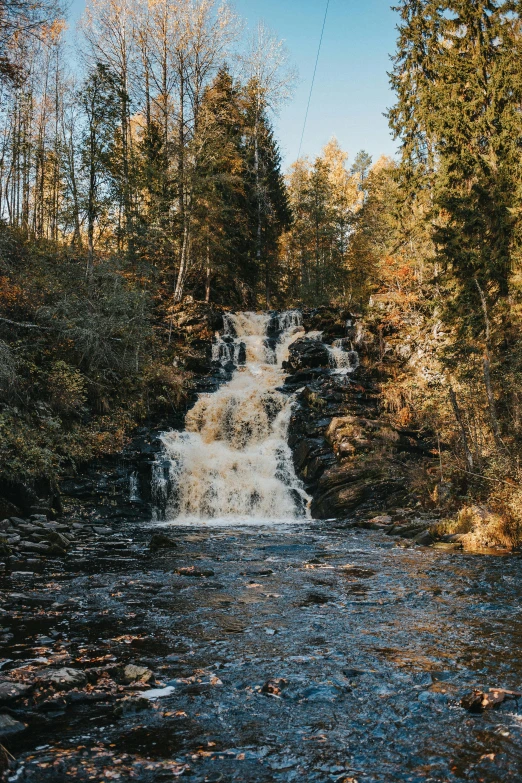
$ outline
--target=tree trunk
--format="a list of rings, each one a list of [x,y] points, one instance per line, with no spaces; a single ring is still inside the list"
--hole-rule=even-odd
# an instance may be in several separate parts
[[[496,446],[498,450],[507,451],[502,439],[499,423],[496,411],[496,407],[491,380],[491,328],[488,314],[486,298],[477,278],[474,281],[479,292],[485,323],[486,337],[483,361],[483,373],[490,417],[490,422]]]
[[[188,268],[190,236],[189,235],[189,229],[188,224],[186,224],[183,231],[183,239],[180,263],[174,295],[174,300],[176,304],[182,301],[186,275]]]
[[[473,457],[469,447],[467,435],[460,409],[458,405],[456,395],[451,385],[449,388],[449,394],[452,407],[458,424],[460,428],[462,441],[467,465],[469,471],[473,472],[474,465],[473,461]]]
[[[206,274],[205,297],[205,302],[208,304],[210,301],[210,287],[211,277],[210,254],[210,249],[207,243],[207,251],[206,270]]]

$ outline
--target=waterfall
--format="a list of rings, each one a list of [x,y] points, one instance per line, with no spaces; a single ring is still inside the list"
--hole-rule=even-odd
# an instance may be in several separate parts
[[[287,443],[287,434],[293,399],[277,389],[285,382],[282,362],[288,358],[288,348],[293,341],[304,334],[299,312],[290,311],[281,314],[249,313],[228,314],[225,318],[224,333],[216,338],[213,348],[215,360],[236,365],[231,380],[214,393],[200,395],[193,409],[187,413],[184,432],[173,431],[162,435],[165,453],[156,470],[157,496],[167,520],[179,524],[226,523],[232,521],[246,523],[286,521],[305,518],[309,499],[295,474],[291,451]]]
[[[335,374],[346,375],[356,370],[359,366],[359,356],[357,352],[352,350],[347,350],[345,346],[346,340],[338,338],[328,350],[330,362],[330,366],[334,371]]]

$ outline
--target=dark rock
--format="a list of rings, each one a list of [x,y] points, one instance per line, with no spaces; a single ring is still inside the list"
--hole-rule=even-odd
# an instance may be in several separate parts
[[[50,530],[45,532],[45,537],[54,548],[65,552],[70,548],[71,544],[68,538],[62,534],[54,530]]]
[[[19,733],[25,730],[26,726],[22,723],[16,720],[9,715],[5,714],[0,714],[0,738],[2,738]]]
[[[284,689],[288,686],[288,680],[284,678],[278,678],[276,679],[271,679],[264,683],[261,689],[261,693],[273,696],[279,696]]]
[[[4,499],[18,508],[24,513],[30,513],[30,507],[39,503],[39,499],[36,493],[30,486],[19,480],[14,480],[0,479],[0,497]],[[1,516],[5,516],[4,512]]]
[[[301,606],[316,605],[322,605],[327,604],[331,600],[330,597],[322,593],[314,592],[309,592],[302,603]]]
[[[101,535],[107,535],[112,533],[112,528],[105,526],[93,526],[93,531],[98,534]]]
[[[153,709],[153,704],[149,699],[142,697],[128,697],[119,701],[119,702],[114,708],[114,716],[119,717],[136,714],[137,713]]]
[[[40,543],[36,543],[28,541],[21,541],[19,545],[21,549],[38,554],[48,554],[50,551],[50,546]]]
[[[172,548],[176,548],[179,546],[173,539],[166,535],[161,533],[155,533],[152,537],[148,547],[152,550],[167,549]]]
[[[26,695],[32,690],[32,686],[30,685],[10,680],[0,681],[0,703],[7,703],[21,698]]]
[[[29,513],[33,518],[36,514],[39,518],[47,518],[52,513],[50,506],[40,505],[34,505],[29,507]]]
[[[289,350],[289,360],[284,364],[285,369],[292,373],[296,373],[302,370],[329,367],[329,352],[325,345],[320,341],[303,337],[291,344]]]
[[[58,669],[51,669],[38,673],[38,680],[41,684],[53,687],[56,691],[64,691],[79,687],[80,688],[87,684],[87,678],[84,672],[79,670],[66,667]]]
[[[314,518],[323,519],[334,517],[341,517],[353,511],[369,499],[376,503],[382,502],[405,486],[405,479],[400,477],[395,478],[386,476],[385,472],[386,466],[380,466],[376,464],[362,468],[356,469],[350,464],[345,465],[341,464],[328,469],[319,480],[311,508]]]
[[[495,708],[507,700],[517,700],[522,697],[522,692],[500,689],[490,688],[486,693],[477,689],[463,697],[460,705],[470,712],[474,713],[478,713]]]
[[[418,534],[413,538],[414,542],[422,546],[430,546],[434,540],[432,535],[429,530],[425,530]]]
[[[177,568],[176,572],[181,576],[186,576],[196,578],[207,578],[215,575],[214,571],[210,569],[199,569],[193,566],[188,567]]]

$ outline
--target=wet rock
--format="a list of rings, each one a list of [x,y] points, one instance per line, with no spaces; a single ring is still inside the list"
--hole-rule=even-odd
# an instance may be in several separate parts
[[[29,513],[32,517],[35,516],[42,518],[47,519],[50,514],[51,514],[51,510],[49,506],[37,504],[29,507]]]
[[[149,543],[149,549],[153,550],[153,551],[161,549],[177,548],[178,544],[170,537],[164,534],[160,533],[155,533],[152,537]]]
[[[376,572],[372,569],[362,567],[347,565],[342,567],[341,573],[344,576],[351,579],[368,579],[375,576]]]
[[[130,664],[125,667],[123,674],[124,681],[128,683],[135,682],[147,683],[154,678],[153,672],[145,667],[138,666],[133,664]]]
[[[200,569],[193,566],[188,567],[184,567],[176,569],[176,571],[180,576],[184,576],[196,578],[206,578],[211,577],[215,575],[214,571],[210,569]]]
[[[0,703],[9,703],[25,696],[32,690],[32,685],[25,684],[10,680],[6,680],[4,681],[0,681]]]
[[[284,365],[285,369],[292,373],[296,373],[302,370],[320,368],[329,366],[329,353],[327,348],[322,342],[304,337],[297,340],[289,346],[289,359]]]
[[[10,522],[16,526],[20,525],[24,525],[27,524],[25,520],[19,517],[14,516],[10,518]]]
[[[404,477],[387,476],[386,465],[371,464],[366,467],[357,469],[351,464],[336,465],[325,472],[319,481],[314,496],[311,508],[313,517],[319,519],[327,519],[333,517],[342,517],[356,509],[370,499],[376,503],[382,502],[387,498],[404,488],[406,481]]]
[[[475,690],[471,693],[463,697],[460,705],[470,712],[475,713],[479,713],[497,707],[505,701],[522,698],[522,692],[513,691],[502,689],[489,689],[488,693],[479,690]]]
[[[13,592],[6,598],[9,604],[15,604],[17,608],[23,606],[36,607],[45,606],[49,606],[53,604],[55,599],[51,595],[31,594]],[[30,571],[17,571],[12,573],[12,576],[16,575],[21,578],[31,577],[34,576],[34,572]]]
[[[268,568],[254,568],[248,569],[240,572],[240,576],[251,576],[260,577],[269,576],[274,573],[272,569]]]
[[[288,680],[284,678],[278,678],[276,679],[270,679],[262,686],[261,691],[262,693],[273,696],[280,696],[282,691],[288,686]]]
[[[56,691],[64,691],[85,686],[87,682],[87,678],[84,672],[79,670],[67,667],[56,669],[51,669],[38,674],[38,680],[41,684],[53,687]]]
[[[9,715],[5,714],[0,714],[0,738],[4,738],[9,736],[23,732],[25,730],[26,726],[22,723],[16,720]]]
[[[46,544],[32,542],[30,541],[25,541],[21,540],[19,545],[20,549],[30,552],[33,552],[39,554],[48,554],[50,550],[50,546]]]
[[[433,537],[429,530],[425,530],[420,533],[416,535],[413,539],[414,542],[422,546],[430,546],[433,542]]]
[[[65,552],[71,547],[71,543],[67,537],[61,533],[60,533],[55,530],[49,530],[44,533],[45,537],[53,547],[56,551],[56,548]]]
[[[368,670],[364,670],[355,668],[348,667],[342,669],[343,674],[348,678],[352,678],[362,676],[369,673]]]
[[[322,605],[327,604],[331,600],[329,596],[323,593],[315,592],[309,592],[302,603],[301,606],[318,605]]]
[[[142,697],[130,697],[123,699],[115,706],[114,711],[115,717],[122,717],[153,709],[152,703],[150,699]]]
[[[452,542],[454,543],[438,541],[431,545],[433,549],[441,550],[446,551],[457,551],[463,549],[463,544],[460,542]]]
[[[112,529],[106,526],[93,526],[93,531],[99,535],[106,535],[112,533]]]

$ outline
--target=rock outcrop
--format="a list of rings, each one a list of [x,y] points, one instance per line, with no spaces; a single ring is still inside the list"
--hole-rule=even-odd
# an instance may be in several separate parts
[[[364,354],[364,346],[357,345],[357,330],[354,316],[346,312],[324,309],[305,314],[305,324],[314,331],[322,333],[313,339],[303,338],[296,341],[291,347],[287,368],[292,374],[287,379],[288,390],[296,390],[297,403],[291,420],[289,440],[297,472],[313,499],[311,509],[314,518],[343,518],[369,507],[373,510],[400,505],[411,493],[411,473],[432,462],[431,447],[417,432],[392,426],[380,407],[380,376],[372,356]],[[332,356],[325,339],[336,342],[344,352],[357,350],[361,355],[361,364],[357,369],[341,371],[332,367]]]

